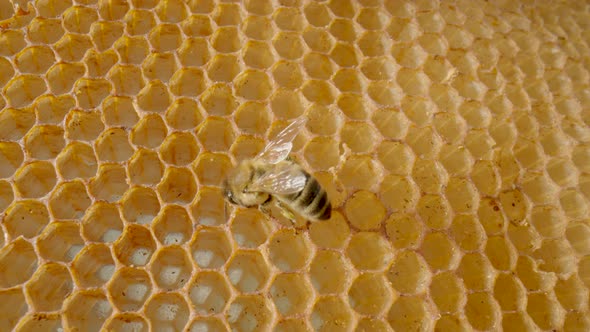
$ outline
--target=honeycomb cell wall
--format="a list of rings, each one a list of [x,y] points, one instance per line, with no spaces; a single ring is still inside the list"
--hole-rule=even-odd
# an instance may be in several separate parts
[[[590,5],[587,1],[477,0],[0,0],[0,331],[278,331],[590,331]],[[294,226],[274,208],[270,215],[225,204],[220,184],[235,164],[256,155],[281,130],[299,116],[308,121],[293,143],[293,157],[325,187],[334,209],[329,221],[313,223],[297,218]]]

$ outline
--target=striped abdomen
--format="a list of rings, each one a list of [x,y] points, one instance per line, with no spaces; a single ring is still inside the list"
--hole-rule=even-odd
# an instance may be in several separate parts
[[[304,217],[311,220],[326,220],[330,218],[331,214],[331,205],[326,192],[321,186],[318,181],[301,168],[301,172],[306,176],[306,183],[302,191],[289,195],[281,196],[277,197],[292,209]]]

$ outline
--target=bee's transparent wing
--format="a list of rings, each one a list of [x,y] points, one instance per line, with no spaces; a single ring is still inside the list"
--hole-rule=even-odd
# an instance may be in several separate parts
[[[258,160],[270,164],[276,164],[286,159],[292,148],[292,142],[306,121],[305,117],[300,117],[285,128],[270,142],[260,154],[254,158]]]
[[[259,191],[274,194],[284,195],[296,193],[302,190],[305,186],[307,179],[306,175],[302,172],[300,167],[295,164],[285,163],[286,164],[280,165],[269,171],[254,181],[252,183],[248,188],[249,191]]]

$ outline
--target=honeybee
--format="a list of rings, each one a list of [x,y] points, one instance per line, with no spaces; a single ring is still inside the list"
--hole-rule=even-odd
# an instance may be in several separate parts
[[[305,118],[299,118],[285,128],[254,158],[242,161],[229,173],[223,184],[223,192],[226,199],[232,204],[244,207],[257,207],[268,216],[270,203],[275,202],[281,213],[293,223],[295,219],[295,213],[311,221],[325,220],[330,218],[332,207],[326,192],[315,178],[313,177],[289,156],[293,146],[292,142],[305,123]]]

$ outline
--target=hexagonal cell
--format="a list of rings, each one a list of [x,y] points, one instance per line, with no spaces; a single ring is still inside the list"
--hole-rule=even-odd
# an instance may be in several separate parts
[[[567,310],[574,310],[583,311],[589,298],[589,290],[585,288],[584,284],[578,275],[574,274],[566,279],[558,279],[554,289],[556,297],[559,301],[562,307]]]
[[[161,211],[155,219],[153,225],[154,234],[160,243],[166,246],[176,244],[181,245],[190,239],[193,228],[192,222],[187,212],[183,207],[176,205],[168,205]]]
[[[102,110],[106,126],[113,127],[132,127],[139,121],[139,117],[130,97],[116,96],[110,96],[105,99],[102,104]]]
[[[164,166],[159,158],[157,153],[151,150],[143,149],[138,149],[130,160],[129,163],[128,169],[130,180],[133,183],[141,185],[153,185],[159,183],[162,177],[164,170]]]
[[[181,98],[174,101],[174,103],[170,106],[166,112],[166,123],[173,128],[179,130],[189,130],[195,128],[202,122],[203,118],[201,111],[201,107],[194,100],[186,98]]]
[[[315,137],[305,144],[304,155],[306,160],[311,167],[316,170],[328,170],[332,167],[337,166],[340,159],[340,149],[337,141],[330,137]]]
[[[419,195],[418,189],[414,182],[404,177],[393,175],[388,175],[383,180],[381,184],[379,193],[382,201],[385,203],[387,208],[395,210],[406,211],[410,211],[414,209],[418,201]]]
[[[97,169],[97,160],[94,151],[90,145],[76,141],[69,144],[58,156],[55,163],[57,168],[57,170],[62,177],[67,180],[72,180],[76,178],[88,179],[96,175]]]
[[[8,141],[16,141],[22,138],[34,124],[35,120],[35,114],[32,108],[28,108],[23,110],[18,110],[9,108],[0,111],[0,139]]]
[[[130,37],[126,36],[122,36],[114,45],[114,50],[118,53],[121,63],[124,63],[138,65],[142,63],[142,62],[149,53],[149,46],[147,40],[142,36],[134,36]]]
[[[3,224],[5,225],[8,236],[14,239],[18,238],[20,236],[27,238],[32,238],[39,234],[49,222],[49,214],[45,205],[41,202],[30,200],[21,200],[11,205],[6,211],[6,213],[3,219]]]
[[[347,330],[352,329],[353,319],[353,313],[347,303],[340,298],[335,296],[322,297],[315,303],[310,319],[311,324],[315,331],[330,331],[342,329]]]
[[[127,133],[124,129],[117,128],[113,128],[105,131],[96,141],[96,152],[99,160],[103,161],[120,162],[127,161],[134,153],[133,147],[130,145]]]
[[[572,248],[578,253],[582,255],[588,255],[590,252],[590,228],[587,224],[581,223],[569,223],[568,227],[565,234],[567,240]]]
[[[183,297],[177,293],[160,293],[153,296],[145,306],[145,312],[146,316],[150,322],[150,326],[154,329],[159,330],[183,330],[187,323],[190,313],[189,307]]]
[[[115,263],[112,257],[109,247],[103,244],[91,244],[84,247],[72,264],[73,267],[72,272],[78,285],[83,288],[101,287],[109,281],[115,271]]]
[[[139,93],[137,97],[137,105],[142,109],[149,112],[155,112],[162,113],[168,108],[171,103],[171,97],[168,88],[164,83],[158,80],[153,80],[148,83]],[[143,118],[146,122],[150,120],[154,122],[156,118]],[[160,127],[155,123],[151,126]],[[149,125],[145,122],[144,126]]]
[[[366,273],[358,276],[353,282],[348,293],[348,301],[351,307],[359,314],[374,316],[379,316],[387,310],[397,297],[389,285],[389,283],[385,276],[381,273]]]
[[[429,311],[428,305],[422,297],[400,297],[391,307],[387,317],[389,323],[394,330],[405,331],[414,330],[412,331],[431,330],[433,325],[433,317]]]
[[[241,43],[240,36],[236,27],[221,27],[216,29],[214,33],[211,38],[211,46],[216,50],[221,53],[232,53],[237,51],[241,48]]]
[[[69,271],[65,266],[55,263],[46,263],[39,268],[26,285],[26,291],[31,304],[35,311],[56,311],[61,309],[65,299],[72,292],[73,286],[73,282]],[[52,285],[52,287],[47,287],[47,285]]]
[[[179,96],[195,97],[201,94],[205,90],[204,73],[200,69],[192,68],[180,68],[173,76],[170,81],[170,90],[174,95]]]
[[[104,77],[109,71],[118,61],[118,57],[115,51],[111,49],[101,53],[91,48],[86,54],[84,61],[87,67],[88,76],[95,78]],[[62,78],[61,79],[63,83],[58,87],[65,91],[69,91],[75,80],[79,77],[83,75],[86,68],[75,65],[69,65],[65,68],[65,64],[58,64],[53,67],[56,68],[63,68],[73,72],[74,76],[69,78],[57,77],[56,79]],[[127,91],[121,87],[120,83],[112,79],[112,83],[117,91]],[[132,73],[136,75],[133,70],[136,67],[117,66],[122,72],[124,67]],[[138,83],[143,84],[143,80],[138,81],[131,85],[131,87],[135,87]],[[111,74],[116,77],[115,73]]]
[[[114,20],[121,20],[125,15],[129,9],[129,5],[127,2],[117,1],[99,1],[98,11],[102,19],[109,21]]]
[[[498,171],[493,162],[480,160],[475,162],[471,175],[471,179],[478,190],[482,195],[492,196],[496,196],[500,190],[501,182],[500,175]]]
[[[231,225],[232,235],[238,246],[248,248],[255,248],[266,242],[272,227],[267,217],[259,211],[254,209],[237,209]]]
[[[464,287],[460,279],[452,272],[443,272],[432,277],[432,279],[429,290],[431,298],[441,312],[453,313],[456,312],[465,304],[466,298]]]
[[[396,213],[398,214],[392,214],[385,222],[385,228],[387,236],[389,240],[395,248],[399,249],[403,248],[412,249],[416,248],[421,240],[424,226],[413,215]]]
[[[198,314],[201,315],[215,315],[224,311],[231,297],[231,290],[225,278],[217,272],[209,271],[202,271],[197,274],[191,282],[189,286],[189,297]]]
[[[441,164],[442,164],[447,172],[450,176],[463,177],[468,176],[471,172],[472,166],[474,162],[472,157],[468,149],[466,149],[462,146],[451,145],[447,144],[442,146],[439,155]]]
[[[587,218],[589,209],[589,207],[585,198],[580,192],[574,189],[569,189],[561,192],[560,195],[560,204],[563,210],[567,217],[574,219],[580,219]]]
[[[511,244],[505,237],[501,236],[494,236],[488,238],[485,250],[486,251],[486,255],[492,264],[497,270],[501,270],[506,271],[511,270],[515,267],[517,258],[517,253],[515,249]]]
[[[151,45],[157,52],[171,52],[177,49],[180,45],[182,40],[180,28],[174,24],[159,24],[150,31],[148,38]]]
[[[243,20],[243,31],[246,36],[251,39],[258,40],[268,40],[273,36],[274,32],[270,18],[262,16],[249,16]]]
[[[438,232],[433,232],[425,236],[420,251],[432,270],[449,270],[455,268],[459,260],[459,254],[458,249],[455,244],[446,233]]]
[[[194,174],[187,168],[168,167],[161,182],[157,188],[161,198],[164,202],[171,203],[186,204],[192,202],[197,190],[197,185],[194,179]]]
[[[200,128],[197,134],[199,140],[205,149],[209,151],[227,151],[234,139],[234,134],[230,124],[225,118],[209,117],[205,121]]]
[[[39,74],[43,74],[48,69],[51,64],[55,62],[55,57],[51,49],[45,46],[34,46],[26,48],[17,54],[14,60],[16,65],[20,72],[24,73]]]
[[[310,280],[316,291],[322,294],[339,293],[344,291],[348,286],[351,270],[349,269],[349,265],[344,256],[339,252],[327,250],[318,250],[310,266],[309,274]],[[330,273],[326,273],[325,271],[331,271]]]
[[[305,277],[300,274],[279,274],[273,282],[270,289],[270,293],[277,309],[280,314],[284,316],[290,316],[305,312],[309,305],[313,297],[311,286]]]
[[[146,266],[156,249],[156,244],[149,230],[143,226],[135,225],[128,225],[125,229],[122,235],[113,246],[115,255],[119,261],[125,265],[132,266]]]
[[[208,69],[208,76],[211,80],[219,82],[231,82],[240,72],[240,64],[237,57],[234,55],[228,55],[218,54],[209,62]],[[252,62],[251,58],[248,62]],[[249,54],[245,56],[252,56]]]
[[[191,208],[191,212],[194,220],[198,224],[210,226],[219,225],[226,223],[228,217],[226,209],[226,204],[220,188],[208,187],[204,186],[200,187],[194,204]]]
[[[294,60],[300,58],[303,54],[303,43],[301,39],[299,34],[290,32],[280,32],[273,38],[273,45],[277,53],[282,57],[289,60]]]
[[[95,199],[108,201],[109,202],[115,202],[119,200],[128,189],[126,174],[125,169],[120,164],[102,164],[99,168],[97,176],[90,181],[89,186],[89,192]]]
[[[86,188],[81,181],[76,180],[74,181],[61,183],[52,192],[49,198],[49,206],[52,216],[57,219],[81,219],[87,209],[91,203],[90,197],[88,196]]]
[[[264,330],[269,329],[273,316],[271,309],[271,305],[266,298],[258,295],[242,295],[235,298],[226,312],[225,317],[227,321],[232,329],[247,332],[257,331],[259,329]]]
[[[544,239],[542,242],[540,247],[534,253],[534,257],[540,261],[538,266],[541,271],[554,272],[561,275],[569,274],[575,270],[575,256],[574,252],[566,239]]]
[[[111,317],[111,319],[106,322],[104,326],[105,329],[110,331],[110,330],[126,332],[149,332],[148,325],[145,319],[141,316],[137,314],[129,313],[118,313]]]
[[[299,233],[294,230],[284,230],[274,233],[272,238],[270,240],[268,248],[269,252],[269,257],[272,263],[283,272],[292,272],[304,268],[309,262],[312,254],[309,240],[303,233]]]
[[[158,213],[160,209],[160,204],[156,193],[152,189],[145,187],[134,187],[125,193],[125,195],[122,200],[123,201],[122,208],[123,216],[129,223],[150,224]]]
[[[302,85],[303,77],[302,71],[300,67],[294,62],[290,62],[281,60],[276,63],[273,68],[273,77],[276,83],[281,87],[294,89],[299,87]]]
[[[14,142],[0,142],[0,178],[7,178],[12,176],[22,163],[24,159],[24,155],[22,149],[18,143]]]
[[[403,251],[398,254],[388,271],[387,276],[395,289],[401,293],[412,294],[417,294],[422,292],[427,288],[431,278],[431,273],[423,257],[414,251]]]
[[[555,329],[562,326],[564,317],[564,311],[556,300],[548,294],[540,293],[528,293],[527,312],[540,329]]]
[[[382,171],[379,166],[379,164],[368,155],[354,155],[356,156],[351,156],[339,167],[338,176],[346,187],[353,189],[358,189],[371,191],[372,187],[377,184],[381,177],[380,174]]]
[[[195,137],[188,133],[174,133],[166,137],[160,148],[160,153],[162,160],[170,164],[182,166],[190,163],[197,157],[199,150]]]
[[[129,65],[117,65],[114,69],[110,71],[108,76],[109,80],[113,83],[115,92],[119,95],[134,95],[138,94],[145,85],[142,75],[141,70],[135,66]]]
[[[191,242],[191,250],[194,260],[198,266],[204,269],[215,269],[219,268],[225,264],[232,252],[232,245],[224,231],[217,228],[210,227],[212,228],[202,228],[197,231],[195,237]]]
[[[47,87],[45,81],[40,77],[28,74],[25,74],[14,78],[7,83],[4,88],[4,95],[9,105],[16,108],[21,108],[30,105],[35,99],[37,97],[41,95],[47,91]]]
[[[0,271],[0,286],[4,288],[10,288],[28,281],[37,268],[37,257],[33,247],[29,242],[21,238],[19,238],[0,249],[0,263],[3,266],[9,266],[12,268]]]
[[[66,137],[71,140],[94,141],[103,130],[104,126],[101,119],[101,114],[98,112],[87,112],[80,110],[71,111],[66,118]]]
[[[137,311],[141,309],[152,291],[152,286],[150,278],[147,272],[143,269],[127,267],[122,267],[117,269],[115,274],[108,286],[108,290],[115,307],[121,311]]]
[[[0,320],[0,328],[8,331],[13,329],[16,325],[20,318],[24,316],[28,310],[28,306],[24,296],[22,288],[13,288],[8,290],[4,290],[0,291],[0,308],[3,312],[3,316]]]
[[[359,232],[352,237],[348,245],[347,252],[347,256],[358,270],[380,270],[386,267],[390,263],[393,258],[393,254],[389,242],[382,236],[378,233],[370,232]]]
[[[470,253],[466,254],[462,257],[461,262],[457,270],[458,274],[462,279],[467,289],[472,290],[483,291],[490,290],[494,281],[496,273],[488,258],[484,254],[475,252],[477,253]]]
[[[494,290],[494,296],[503,311],[512,311],[523,310],[526,305],[526,290],[520,281],[515,276],[510,273],[500,273],[495,281]]]
[[[26,164],[17,171],[14,177],[15,188],[20,197],[25,198],[39,198],[44,196],[54,188],[56,181],[56,172],[51,163],[42,161],[37,161]]]
[[[452,212],[448,202],[443,196],[435,195],[423,195],[420,199],[417,205],[417,212],[424,224],[433,229],[442,230],[447,228],[451,225],[452,217]]]
[[[88,240],[95,242],[114,242],[122,234],[123,228],[123,223],[120,216],[118,206],[114,204],[103,202],[96,202],[88,209],[82,221],[82,235]]]
[[[37,246],[40,253],[40,256],[50,261],[65,262],[71,262],[84,246],[84,241],[80,235],[80,228],[78,223],[70,222],[53,222],[46,227],[41,235],[37,239]]]
[[[332,248],[336,249],[343,248],[350,235],[350,228],[341,214],[333,210],[331,219],[320,223],[312,223],[309,227],[309,236],[316,246],[323,248]]]
[[[573,162],[573,161],[563,158],[551,158],[547,165],[547,171],[552,180],[557,184],[562,187],[566,187],[573,186],[578,182],[578,172]]]
[[[151,272],[158,287],[170,291],[183,287],[187,283],[192,271],[192,265],[186,252],[180,246],[172,246],[158,250],[151,264]]]
[[[100,290],[90,290],[76,293],[73,297],[69,298],[65,306],[64,313],[65,325],[70,329],[88,331],[100,331],[107,318],[111,315],[112,311],[111,305],[104,293]]]
[[[185,66],[193,66],[197,67],[205,65],[209,61],[210,55],[209,49],[209,45],[206,39],[198,38],[186,38],[181,46],[178,51],[179,62]],[[192,24],[190,28],[184,28],[187,29],[191,29],[191,33],[195,30],[199,31],[203,33],[209,34],[211,32],[204,28],[196,27],[192,27],[195,24]],[[187,22],[191,22],[190,18]]]
[[[35,17],[29,24],[27,28],[28,36],[29,40],[34,43],[52,44],[58,41],[64,33],[64,30],[61,24],[61,20],[57,19],[45,18],[39,17]]]
[[[257,251],[246,251],[240,250],[235,253],[231,259],[227,267],[227,274],[230,282],[238,291],[246,293],[255,292],[265,287],[269,277],[269,268],[268,264],[262,255]]]

